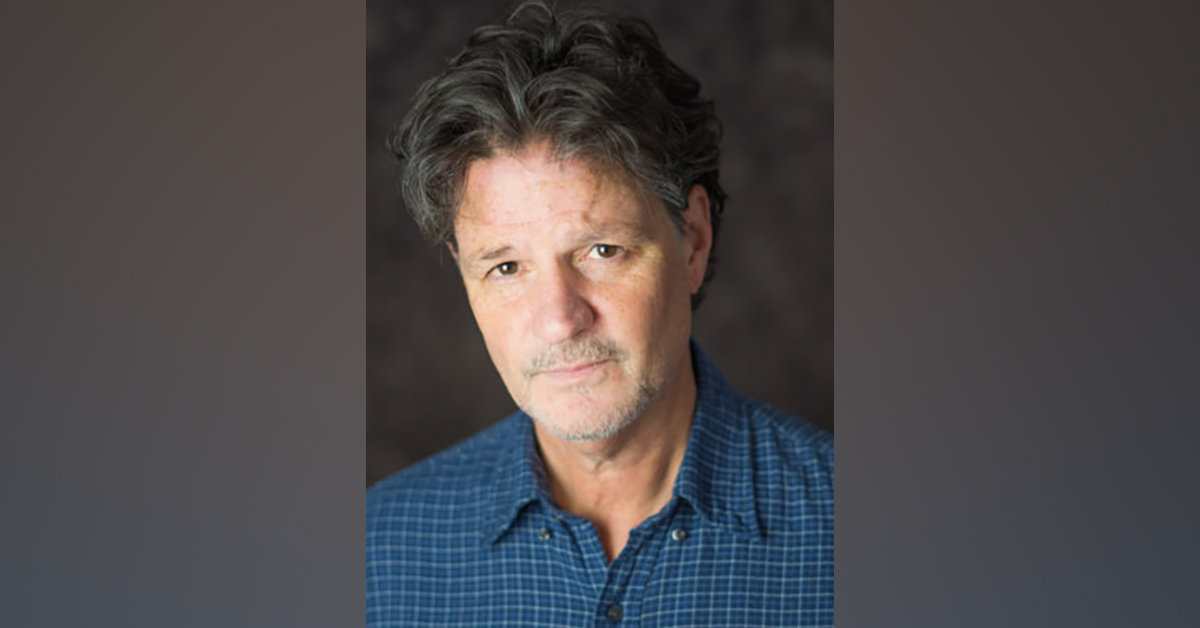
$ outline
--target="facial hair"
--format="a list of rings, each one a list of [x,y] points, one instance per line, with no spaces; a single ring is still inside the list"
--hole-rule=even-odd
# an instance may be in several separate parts
[[[617,434],[636,420],[657,396],[661,388],[643,379],[635,381],[632,393],[610,405],[596,407],[590,416],[573,418],[569,424],[560,417],[549,416],[538,409],[532,399],[518,400],[518,405],[541,426],[556,437],[568,442],[581,442],[609,438]],[[527,381],[542,372],[572,364],[611,361],[614,368],[623,368],[627,361],[627,354],[611,342],[596,337],[587,337],[558,344],[535,356],[521,371]],[[586,397],[595,385],[585,382],[568,387],[563,393]]]

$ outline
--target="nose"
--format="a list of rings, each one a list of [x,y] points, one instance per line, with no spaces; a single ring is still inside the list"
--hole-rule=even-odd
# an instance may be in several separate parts
[[[537,338],[550,345],[569,340],[590,328],[595,320],[595,313],[581,289],[583,280],[573,268],[554,265],[538,275],[528,306],[532,309],[532,321]]]

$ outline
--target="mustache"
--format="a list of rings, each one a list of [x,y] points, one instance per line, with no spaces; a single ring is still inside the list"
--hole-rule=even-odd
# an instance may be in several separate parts
[[[594,362],[606,360],[620,360],[624,355],[616,345],[608,341],[592,337],[579,340],[564,342],[549,348],[534,357],[526,366],[524,371],[527,376],[582,362]]]

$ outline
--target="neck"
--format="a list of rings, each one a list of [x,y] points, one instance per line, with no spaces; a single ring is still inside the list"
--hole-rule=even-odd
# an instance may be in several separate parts
[[[557,438],[535,425],[536,432],[553,494],[562,509],[588,519],[596,528],[610,560],[620,553],[631,529],[660,510],[669,502],[673,486],[685,452],[696,401],[696,387],[689,350],[672,380],[642,415],[618,434],[610,438],[584,442],[570,442]]]

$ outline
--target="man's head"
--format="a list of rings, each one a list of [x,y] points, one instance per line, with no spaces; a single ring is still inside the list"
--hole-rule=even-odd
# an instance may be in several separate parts
[[[425,236],[449,243],[459,262],[470,302],[493,360],[517,404],[560,438],[583,439],[610,436],[634,419],[677,378],[690,334],[691,313],[712,273],[711,253],[724,201],[717,170],[720,129],[710,102],[699,97],[699,84],[666,58],[649,26],[640,20],[591,9],[556,17],[543,4],[520,5],[505,22],[478,28],[446,70],[422,86],[392,145],[404,165],[403,193]]]
[[[476,160],[546,142],[559,158],[581,157],[600,166],[624,170],[638,187],[658,197],[678,230],[691,188],[700,184],[708,195],[714,237],[719,231],[725,196],[718,179],[721,128],[710,101],[700,96],[700,84],[666,57],[651,27],[641,19],[596,9],[585,9],[557,16],[539,1],[519,5],[505,21],[476,28],[465,47],[442,72],[422,85],[390,146],[404,165],[402,189],[406,201],[424,235],[435,242],[454,241],[453,220],[461,200],[467,168]],[[711,255],[705,285],[713,274],[715,255]],[[694,307],[704,298],[703,286],[692,299]]]

